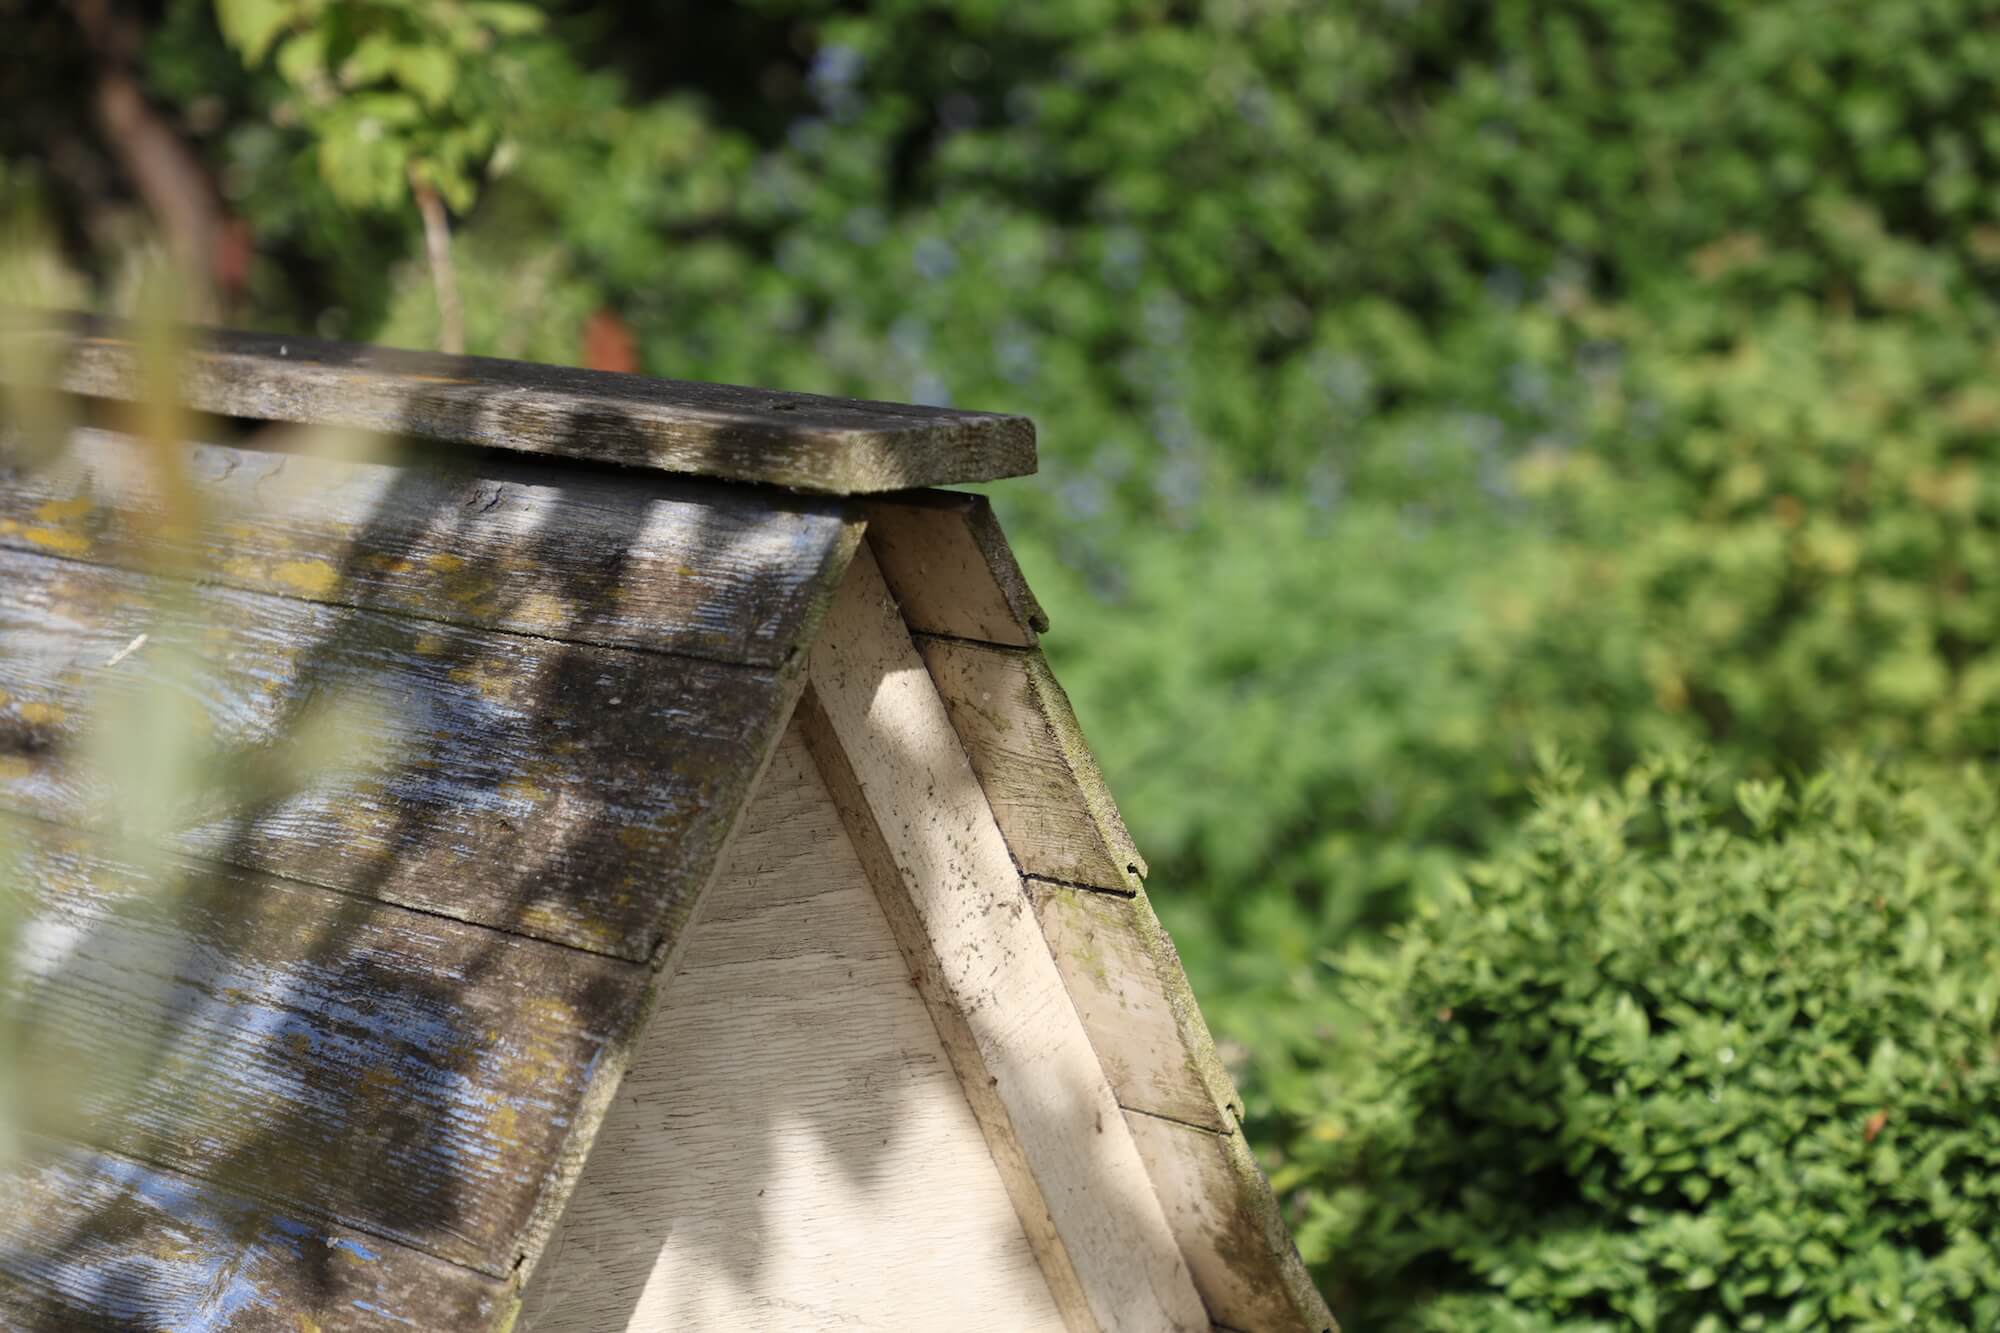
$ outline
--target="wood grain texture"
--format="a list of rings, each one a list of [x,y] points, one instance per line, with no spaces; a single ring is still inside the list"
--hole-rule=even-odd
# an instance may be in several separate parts
[[[1333,1325],[1292,1244],[1268,1187],[1240,1135],[1241,1102],[1215,1048],[1171,941],[1150,908],[1142,882],[1145,870],[1063,692],[1032,640],[992,617],[952,620],[948,596],[942,610],[925,608],[935,592],[966,580],[947,576],[925,589],[923,564],[907,552],[935,549],[941,537],[906,538],[901,610],[912,636],[1013,856],[1021,868],[1048,946],[1109,1082],[1133,1127],[1137,1145],[1206,1305],[1217,1324],[1246,1333],[1304,1333]],[[869,549],[884,549],[878,512],[894,502],[871,502]]]
[[[0,806],[68,822],[87,821],[109,796],[74,758],[88,716],[151,682],[158,703],[195,712],[210,739],[215,780],[175,813],[180,847],[212,858],[629,959],[646,959],[679,930],[788,712],[799,675],[507,635],[224,589],[187,587],[110,569],[0,550]],[[345,704],[342,727],[364,756],[284,786],[284,746],[316,713]],[[247,772],[257,783],[232,786],[223,779]]]
[[[456,357],[276,335],[190,329],[191,343],[176,383],[187,407],[224,416],[341,427],[831,493],[863,493],[994,479],[1033,472],[1035,466],[1034,425],[1020,416],[872,402],[582,370],[476,357]],[[14,317],[0,337],[63,341],[60,387],[76,394],[131,402],[143,393],[138,348],[122,325],[90,319]]]
[[[1208,1321],[1149,1179],[1030,908],[1013,862],[935,687],[866,548],[851,566],[809,661],[810,686],[799,707],[807,738],[919,985],[1065,1318],[1074,1328],[1206,1330]]]
[[[925,490],[867,501],[868,538],[885,580],[903,609],[905,622],[914,630],[1015,646],[1033,646],[1050,623],[1025,580],[985,496]]]
[[[297,1214],[355,1228],[500,1277],[513,1271],[516,1245],[613,1035],[636,1024],[650,969],[229,868],[170,859],[144,867],[58,825],[15,823],[11,842],[27,846],[6,894],[18,941],[3,992],[21,1025],[18,1067],[40,1071],[26,1103],[35,1127],[187,1174]]]
[[[38,1142],[0,1176],[0,1328],[68,1333],[406,1333],[413,1328],[470,1332],[489,1329],[509,1303],[501,1283],[374,1237],[272,1209],[194,1180],[112,1155]]]
[[[1136,892],[1146,869],[1088,749],[1067,698],[1039,652],[919,635],[915,641],[1016,861],[1028,873],[1113,891]]]
[[[1220,1131],[1233,1127],[1241,1108],[1233,1086],[1220,1061],[1171,941],[1143,897],[1129,898],[1030,879],[1028,888],[1053,956],[1121,1105]]]
[[[257,448],[190,444],[180,461],[207,520],[196,532],[177,536],[162,520],[161,484],[144,445],[115,432],[76,431],[61,466],[37,471],[0,468],[0,547],[145,570],[170,560],[203,581],[317,601],[401,612],[456,624],[770,666],[780,665],[809,638],[861,531],[838,502],[641,474],[609,476],[469,456],[453,467],[431,455],[393,452],[383,461],[337,460]]]
[[[684,954],[601,1131],[560,1229],[533,1277],[515,1333],[659,1333],[711,1329],[1060,1329],[1061,1320],[936,1033],[812,760],[794,734],[780,748],[690,932]]]
[[[1265,1180],[1239,1132],[1215,1133],[1136,1112],[1125,1115],[1186,1253],[1196,1283],[1216,1322],[1242,1333],[1334,1333],[1335,1323],[1296,1251]]]

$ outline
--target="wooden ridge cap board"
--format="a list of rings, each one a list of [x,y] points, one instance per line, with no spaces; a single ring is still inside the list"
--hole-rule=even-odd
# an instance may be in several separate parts
[[[1016,646],[1034,646],[1038,633],[1049,630],[1049,620],[1029,587],[985,496],[945,491],[918,491],[871,499],[865,503],[869,543],[889,587],[903,609],[904,620],[912,630]]]
[[[306,1217],[349,1227],[500,1279],[513,1273],[519,1241],[550,1182],[543,1168],[557,1157],[612,1045],[636,1025],[653,979],[652,969],[303,885],[176,857],[147,866],[89,836],[55,825],[10,821],[19,963],[4,982],[9,1007],[27,1020],[15,1059],[39,1074],[20,1097],[29,1127],[172,1170]]]
[[[70,823],[87,823],[105,793],[85,781],[74,754],[98,689],[140,692],[163,671],[182,677],[175,697],[195,702],[209,721],[216,772],[282,770],[286,741],[346,702],[339,725],[364,753],[275,797],[252,802],[219,792],[181,817],[174,843],[187,852],[631,960],[644,960],[677,934],[796,698],[801,674],[530,638],[229,589],[186,585],[116,569],[0,549],[0,790],[0,807]]]
[[[87,1333],[315,1333],[406,1333],[410,1329],[487,1330],[502,1316],[509,1300],[502,1282],[349,1228],[320,1224],[175,1173],[72,1145],[30,1140],[21,1156],[0,1173],[0,1327]]]
[[[37,469],[0,465],[0,548],[148,570],[174,561],[205,581],[310,601],[361,606],[468,626],[767,666],[779,666],[808,641],[861,532],[841,501],[642,474],[613,476],[479,458],[453,465],[430,458],[332,459],[265,448],[190,443],[180,463],[203,518],[198,530],[177,535],[166,521],[161,479],[144,443],[113,431],[76,430],[59,465]]]
[[[1034,471],[1034,425],[1020,416],[867,401],[332,342],[313,338],[229,331],[187,330],[188,348],[176,381],[186,407],[218,415],[357,429],[827,493],[853,494],[996,479]],[[126,401],[141,397],[144,380],[136,329],[87,317],[15,315],[0,325],[0,339],[60,339],[58,387],[78,395]]]

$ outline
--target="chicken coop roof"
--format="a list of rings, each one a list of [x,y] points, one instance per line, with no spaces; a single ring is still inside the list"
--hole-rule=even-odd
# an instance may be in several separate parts
[[[101,409],[50,467],[0,461],[0,848],[12,857],[3,922],[14,958],[0,985],[41,1086],[16,1098],[23,1153],[0,1173],[0,1325],[211,1330],[501,1329],[560,1212],[701,896],[807,685],[810,648],[851,564],[885,580],[905,654],[935,683],[1091,1045],[1099,1053],[1205,1304],[1219,1324],[1252,1332],[1330,1328],[1240,1136],[1238,1105],[1140,881],[1145,871],[1035,643],[1047,625],[982,499],[938,493],[837,496],[1031,470],[1033,431],[1022,418],[862,403],[238,334],[201,334],[183,360],[183,403],[204,413],[173,469]],[[143,838],[100,761],[103,725],[143,726],[119,701],[203,717],[202,793],[152,812]],[[55,352],[56,383],[99,408],[141,397],[142,351],[132,329],[41,318],[4,334]],[[361,428],[375,444],[328,458],[270,423]]]

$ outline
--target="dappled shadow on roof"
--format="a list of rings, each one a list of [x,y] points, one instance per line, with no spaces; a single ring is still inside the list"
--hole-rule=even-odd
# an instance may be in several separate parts
[[[242,515],[211,515],[223,537],[207,551],[149,520],[121,525],[99,477],[71,475],[63,507],[0,526],[0,553],[13,592],[0,607],[0,806],[11,814],[5,1022],[21,1119],[46,1164],[65,1141],[100,1150],[89,1160],[197,1189],[213,1227],[137,1206],[134,1183],[71,1196],[103,1205],[0,1230],[0,1307],[61,1310],[70,1327],[234,1327],[214,1303],[233,1287],[119,1253],[277,1227],[287,1237],[289,1281],[255,1300],[357,1300],[341,1235],[372,1237],[503,1280],[540,1237],[572,1134],[587,1124],[642,1015],[652,960],[682,926],[796,690],[791,650],[758,627],[806,633],[853,540],[838,512],[770,498],[765,509],[801,531],[763,546],[696,488],[674,513],[673,549],[685,574],[803,559],[789,580],[751,580],[731,623],[700,630],[711,658],[618,643],[629,587],[661,577],[654,524],[673,484],[544,474],[536,504],[505,510],[529,482],[511,478],[446,510],[434,462],[393,471],[339,551],[269,548]],[[456,600],[455,613],[383,604],[385,583],[427,578]],[[130,800],[156,810],[164,842],[133,838]],[[286,465],[254,438],[239,454],[278,476]],[[769,643],[774,666],[714,660]],[[427,512],[422,549],[411,546],[411,506]],[[239,1263],[270,1262],[246,1240]]]

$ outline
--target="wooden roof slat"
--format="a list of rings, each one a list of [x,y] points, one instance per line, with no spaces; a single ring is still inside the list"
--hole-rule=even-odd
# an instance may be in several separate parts
[[[72,829],[9,821],[18,874],[11,893],[21,957],[5,983],[25,1025],[18,1066],[49,1082],[27,1104],[57,1121],[35,1127],[172,1169],[308,1218],[339,1223],[502,1278],[512,1271],[519,1235],[548,1185],[547,1175],[615,1039],[638,1021],[651,969],[227,867],[169,861],[165,868],[137,865]],[[64,1084],[65,1071],[85,1071],[75,1087]]]
[[[164,559],[181,559],[192,574],[221,584],[317,601],[404,612],[463,625],[775,667],[806,642],[860,533],[840,503],[649,475],[604,475],[470,457],[455,467],[427,459],[338,460],[250,447],[191,444],[180,462],[206,516],[200,530],[182,536],[162,523],[161,486],[145,444],[113,431],[76,431],[60,469],[0,469],[0,547],[106,564],[155,568]]]
[[[1191,1268],[1196,1285],[1218,1325],[1247,1333],[1338,1333],[1334,1321],[1295,1248],[1269,1186],[1239,1129],[1216,1133],[1135,1111],[1126,1111],[1125,1117]]]
[[[867,501],[868,542],[911,630],[1028,648],[1049,628],[1049,620],[1029,587],[985,496],[939,491],[917,491]]]
[[[1233,1127],[1242,1107],[1222,1066],[1172,944],[1143,896],[1131,898],[1030,879],[1026,885],[1042,929],[1094,1047],[1106,1055],[1106,1071],[1121,1106],[1220,1131]]]
[[[493,1327],[510,1299],[503,1283],[346,1227],[325,1227],[174,1173],[75,1146],[39,1142],[0,1175],[0,1328],[98,1333],[406,1333],[411,1327],[469,1333]]]
[[[1135,893],[1146,870],[1084,739],[1067,697],[1038,650],[1011,648],[918,634],[914,638],[1018,863],[1026,873],[1118,892]]]
[[[178,845],[189,852],[627,959],[644,959],[677,933],[796,697],[797,674],[500,634],[225,589],[196,587],[69,561],[0,550],[0,807],[77,823],[101,804],[71,756],[99,687],[142,681],[177,660],[186,679],[176,688],[206,712],[221,767],[263,765],[317,700],[359,700],[346,728],[375,753],[358,766],[313,774],[299,790],[254,804],[217,798],[189,812]],[[158,617],[182,598],[181,615]]]
[[[983,544],[973,542],[975,509],[940,498],[895,496],[868,502],[868,550],[899,566],[899,609],[1015,861],[1057,968],[1122,1110],[1177,1242],[1216,1326],[1248,1333],[1327,1333],[1334,1323],[1301,1261],[1240,1129],[1241,1106],[1170,940],[1153,913],[1143,881],[1146,871],[1067,701],[1029,631],[1047,628],[1012,609],[1033,605],[1031,595],[1004,595],[1013,561],[976,553],[1007,550],[996,526]]]
[[[344,427],[828,493],[850,494],[990,480],[1034,471],[1034,425],[1020,416],[866,401],[331,342],[310,337],[189,329],[192,342],[177,384],[187,407],[226,416]],[[14,315],[0,334],[13,339],[57,338],[65,345],[58,385],[75,394],[130,402],[142,396],[144,379],[133,329],[94,318]]]
[[[810,687],[800,706],[801,728],[907,958],[1064,1318],[1081,1327],[1155,1331],[1205,1329],[1209,1321],[1108,1083],[1036,922],[1025,909],[1021,879],[979,783],[870,552],[864,548],[848,571],[809,661]]]

